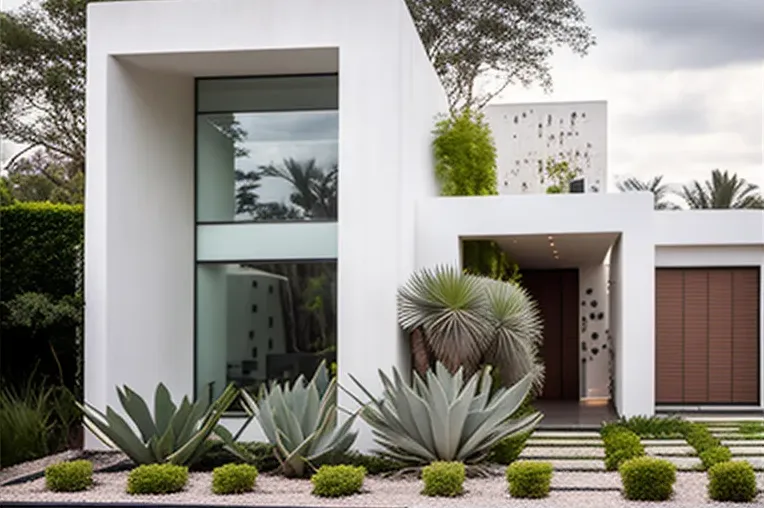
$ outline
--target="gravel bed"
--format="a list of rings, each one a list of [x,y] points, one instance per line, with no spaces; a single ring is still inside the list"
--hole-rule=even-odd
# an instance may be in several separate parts
[[[0,485],[28,475],[38,473],[44,470],[47,466],[57,462],[73,460],[79,458],[82,454],[82,450],[69,450],[56,454],[47,456],[39,459],[18,464],[6,468],[0,469]]]
[[[465,495],[456,499],[427,498],[420,495],[421,483],[415,479],[397,480],[369,478],[365,481],[364,493],[352,497],[336,499],[322,499],[311,496],[311,483],[306,480],[291,480],[265,475],[259,477],[256,491],[245,495],[227,496],[215,496],[210,493],[210,475],[205,473],[192,473],[188,487],[181,493],[161,496],[130,496],[124,492],[126,473],[96,474],[97,485],[89,492],[58,494],[45,491],[43,479],[26,485],[0,488],[0,501],[20,500],[62,502],[68,501],[160,503],[178,505],[190,503],[204,503],[209,505],[268,506],[361,507],[457,508],[472,507],[487,508],[513,506],[576,508],[607,507],[696,507],[700,505],[712,505],[706,498],[706,476],[699,473],[678,473],[674,498],[668,503],[637,503],[625,501],[619,491],[553,491],[548,499],[533,501],[513,500],[508,495],[505,481],[501,478],[469,479],[465,482]],[[556,473],[555,486],[559,488],[571,485],[618,488],[618,476],[613,473]]]
[[[543,447],[526,446],[520,454],[520,458],[533,458],[537,457],[548,458],[568,458],[587,457],[604,458],[604,448],[600,447],[571,447],[565,446],[555,447],[541,446]]]
[[[645,446],[645,452],[647,455],[658,456],[692,456],[696,455],[695,450],[686,444],[685,446]]]

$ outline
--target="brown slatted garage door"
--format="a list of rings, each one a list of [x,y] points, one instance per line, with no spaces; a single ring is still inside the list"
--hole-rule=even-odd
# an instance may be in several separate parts
[[[661,404],[758,404],[760,376],[759,367],[759,268],[666,268],[656,270],[656,403]]]

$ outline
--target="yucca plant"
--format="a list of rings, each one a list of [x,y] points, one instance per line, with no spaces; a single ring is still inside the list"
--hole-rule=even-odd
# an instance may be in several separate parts
[[[536,387],[540,386],[543,379],[543,368],[538,361],[538,349],[542,336],[542,319],[537,305],[525,289],[517,284],[465,273],[453,266],[437,266],[433,269],[423,269],[414,273],[406,284],[398,291],[398,319],[401,327],[412,334],[412,348],[416,362],[415,368],[421,376],[430,368],[429,356],[442,363],[453,373],[464,367],[467,378],[476,372],[483,361],[498,366],[504,386],[510,386],[528,374]]]
[[[352,379],[371,401],[366,403],[356,399],[362,405],[361,418],[371,427],[376,442],[382,449],[382,455],[411,466],[421,466],[436,461],[456,461],[471,465],[478,464],[486,458],[495,444],[505,438],[530,431],[542,417],[538,412],[516,419],[511,417],[522,403],[531,386],[531,376],[527,375],[510,388],[500,388],[491,395],[492,378],[489,367],[485,367],[482,373],[475,374],[465,382],[462,368],[453,374],[439,361],[434,370],[429,370],[424,378],[415,372],[412,385],[404,382],[397,369],[393,369],[393,379],[388,378],[383,372],[379,373],[384,389],[381,398],[376,398],[351,375]]]
[[[179,406],[175,405],[167,388],[160,382],[155,391],[153,416],[144,400],[136,393],[126,386],[117,389],[118,396],[125,412],[132,421],[139,434],[114,410],[107,406],[105,414],[89,404],[78,404],[84,415],[83,422],[88,429],[107,445],[122,451],[137,464],[170,463],[181,465],[190,464],[199,459],[215,443],[210,437],[224,413],[237,397],[239,391],[230,384],[211,405],[199,400],[192,404],[185,395]]]
[[[337,386],[335,377],[330,377],[324,360],[319,366],[309,383],[301,374],[292,384],[286,383],[282,386],[274,382],[267,390],[263,385],[258,400],[244,390],[242,394],[242,400],[246,410],[256,417],[268,440],[274,447],[274,452],[280,464],[282,473],[288,476],[304,476],[308,467],[314,468],[322,459],[347,452],[355,441],[357,433],[350,431],[357,415],[350,415],[342,425],[337,426]]]

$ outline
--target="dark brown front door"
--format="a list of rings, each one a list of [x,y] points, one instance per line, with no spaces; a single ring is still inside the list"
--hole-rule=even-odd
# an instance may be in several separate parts
[[[567,270],[530,270],[522,272],[522,284],[538,303],[544,322],[544,335],[541,353],[545,369],[545,383],[541,398],[557,400],[579,400],[579,372],[578,329],[579,306],[578,269]]]

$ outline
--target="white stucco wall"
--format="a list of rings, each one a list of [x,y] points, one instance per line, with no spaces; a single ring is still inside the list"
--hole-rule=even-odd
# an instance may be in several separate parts
[[[539,168],[545,168],[550,157],[557,162],[567,161],[572,168],[579,168],[584,176],[587,193],[607,191],[607,103],[604,101],[508,104],[489,105],[485,109],[486,119],[492,131],[497,149],[498,179],[499,194],[529,194],[545,193],[550,182],[542,182],[544,174]]]
[[[504,235],[520,235],[553,234],[556,238],[563,235],[602,232],[619,233],[615,274],[617,295],[610,300],[610,313],[619,316],[609,329],[617,342],[616,357],[621,359],[616,372],[616,402],[622,415],[629,416],[654,413],[654,253],[652,196],[648,193],[625,194],[586,194],[435,198],[422,200],[418,206],[417,221],[417,263],[420,267],[460,263],[460,240],[464,238],[494,238]],[[522,217],[522,220],[507,220],[507,217]]]
[[[396,289],[413,268],[415,200],[437,193],[432,174],[430,135],[436,113],[446,111],[445,94],[424,53],[403,1],[373,0],[360,3],[350,0],[272,2],[268,0],[161,1],[90,4],[88,19],[88,148],[86,226],[86,400],[97,407],[117,406],[114,384],[126,383],[141,393],[151,393],[159,380],[166,383],[176,398],[193,391],[194,284],[194,78],[204,76],[339,72],[339,217],[336,229],[338,265],[338,365],[341,384],[352,387],[347,374],[351,371],[375,393],[380,389],[376,368],[404,365],[407,355],[396,321]],[[362,450],[371,446],[370,434],[364,430],[357,443]],[[340,394],[340,405],[350,406],[350,397]],[[96,446],[91,435],[85,446]]]

